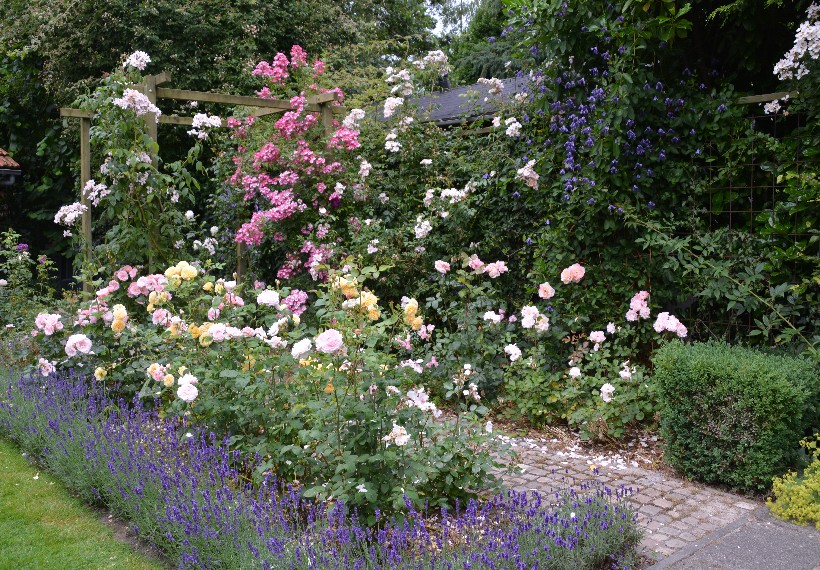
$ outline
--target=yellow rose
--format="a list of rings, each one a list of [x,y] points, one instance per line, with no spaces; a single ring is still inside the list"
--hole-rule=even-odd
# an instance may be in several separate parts
[[[127,312],[125,308],[122,304],[117,304],[113,306],[112,312],[114,319],[124,320],[128,317]]]
[[[423,323],[423,319],[421,317],[417,317],[413,319],[411,323],[410,323],[413,330],[417,331],[422,327]]]
[[[181,283],[182,279],[179,275],[173,275],[169,280],[172,285],[178,287]]]
[[[222,283],[217,282],[215,286],[215,293],[220,294],[222,294],[224,291],[224,287]]]
[[[203,290],[207,292],[209,292],[213,290],[214,288],[214,284],[211,282],[206,282],[203,286]]]
[[[368,309],[368,316],[371,320],[375,321],[379,318],[381,314],[379,308],[374,306]]]
[[[125,326],[125,321],[119,319],[115,319],[112,323],[111,328],[115,333],[120,333],[124,330]]]
[[[97,367],[94,372],[94,375],[97,380],[101,380],[105,378],[107,376],[107,372],[104,368],[100,367]]]
[[[151,305],[157,304],[158,300],[158,294],[156,291],[152,291],[149,293],[148,300]]]
[[[200,336],[199,341],[200,345],[204,347],[207,347],[211,345],[213,341],[212,337],[209,335],[205,334],[205,335]]]
[[[198,272],[195,268],[189,265],[186,267],[182,268],[180,272],[180,276],[185,280],[190,280],[196,277]]]
[[[194,325],[190,325],[188,329],[188,331],[194,339],[198,338],[201,332],[200,328],[198,326]]]
[[[169,280],[173,277],[179,275],[179,271],[178,267],[172,266],[168,268],[167,268],[165,272],[164,273],[165,277],[169,279]]]
[[[368,291],[362,291],[360,298],[360,304],[366,308],[370,308],[374,306],[378,303],[378,299],[372,292]]]
[[[329,394],[334,392],[334,387],[332,383],[332,379],[330,379],[324,389],[324,392]]]
[[[300,324],[301,320],[299,315],[293,314],[292,317],[293,324],[298,326]]]
[[[187,367],[183,366],[180,366],[178,369],[178,373],[180,376],[184,375],[187,370],[188,370]]]
[[[170,374],[168,374],[164,376],[163,383],[165,387],[172,387],[174,383],[174,376]]]

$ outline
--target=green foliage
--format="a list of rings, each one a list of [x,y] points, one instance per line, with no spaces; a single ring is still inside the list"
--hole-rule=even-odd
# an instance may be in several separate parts
[[[756,493],[768,490],[772,477],[785,471],[796,459],[797,444],[806,429],[817,425],[820,396],[817,364],[807,359],[772,355],[718,342],[688,345],[676,342],[662,347],[654,356],[655,371],[653,379],[656,383],[661,409],[661,433],[666,439],[666,456],[670,463],[686,475],[708,483],[720,483],[745,492]]]
[[[20,236],[10,229],[0,234],[0,328],[0,358],[10,366],[25,366],[32,349],[31,325],[38,311],[53,304],[55,292],[53,288],[56,271],[53,262],[44,255],[35,259],[32,255],[29,245],[20,241]]]
[[[820,446],[820,434],[815,434],[813,442],[808,438],[803,439],[800,443],[811,456],[812,461],[800,476],[796,472],[790,471],[782,477],[774,477],[772,493],[776,498],[776,502],[767,498],[767,505],[775,516],[784,520],[792,520],[802,525],[813,523],[820,531]]]

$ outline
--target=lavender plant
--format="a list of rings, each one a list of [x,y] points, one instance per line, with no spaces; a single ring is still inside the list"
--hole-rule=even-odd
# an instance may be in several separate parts
[[[272,476],[253,487],[245,477],[258,459],[243,457],[213,435],[196,430],[182,421],[158,418],[157,411],[110,400],[98,386],[68,372],[47,377],[3,375],[0,403],[0,434],[13,439],[85,498],[106,505],[130,523],[139,536],[162,549],[180,568],[413,569],[553,568],[562,569],[632,568],[641,534],[627,499],[632,489],[609,489],[596,484],[549,494],[507,492],[482,503],[472,500],[441,511],[417,511],[409,499],[399,517],[389,519],[380,515],[373,526],[364,525],[355,510],[340,502],[318,502],[301,497],[296,486],[284,486]]]

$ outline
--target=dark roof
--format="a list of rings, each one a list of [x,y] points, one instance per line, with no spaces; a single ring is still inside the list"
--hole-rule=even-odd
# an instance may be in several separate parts
[[[460,123],[465,121],[470,122],[482,117],[491,117],[497,110],[500,102],[509,102],[516,93],[528,90],[531,84],[531,79],[526,76],[501,79],[504,87],[500,95],[489,95],[489,85],[477,83],[467,86],[459,87],[409,101],[418,106],[421,113],[420,120],[426,122],[432,121],[441,126],[445,126]],[[479,95],[473,103],[466,96],[467,91],[476,91]]]
[[[9,170],[20,170],[20,166],[4,149],[0,148],[0,169]]]

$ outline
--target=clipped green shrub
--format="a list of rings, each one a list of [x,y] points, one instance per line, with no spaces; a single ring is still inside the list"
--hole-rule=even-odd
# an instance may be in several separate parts
[[[816,422],[820,388],[817,364],[804,358],[773,355],[720,342],[686,344],[674,342],[661,348],[653,357],[661,413],[660,428],[666,444],[668,462],[687,476],[708,483],[723,484],[748,493],[764,492],[769,489],[773,477],[785,473],[798,457],[798,443],[808,428]]]

